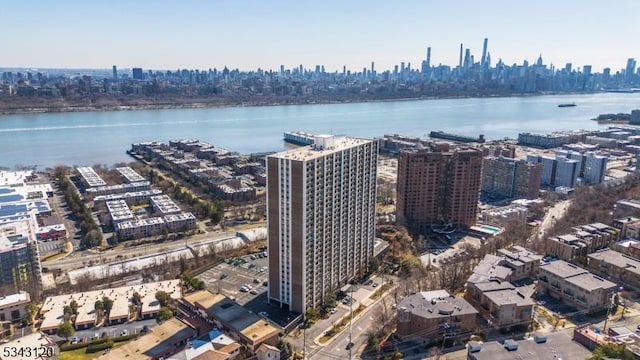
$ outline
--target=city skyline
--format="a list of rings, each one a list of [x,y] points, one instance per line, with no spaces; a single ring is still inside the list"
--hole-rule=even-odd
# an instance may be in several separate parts
[[[431,65],[457,65],[460,43],[480,62],[484,38],[488,38],[488,49],[494,65],[500,58],[508,65],[527,61],[533,64],[541,54],[545,64],[554,64],[558,69],[569,61],[577,68],[592,64],[594,73],[610,66],[613,72],[625,67],[626,59],[639,57],[629,49],[634,39],[633,26],[640,10],[640,3],[629,1],[619,2],[614,12],[606,13],[600,1],[586,1],[579,4],[543,1],[533,6],[499,2],[479,3],[460,1],[454,4],[431,3],[414,1],[404,2],[402,8],[391,8],[389,3],[380,1],[328,2],[320,6],[283,1],[265,3],[253,2],[211,4],[192,1],[180,7],[168,7],[145,1],[130,4],[125,2],[86,4],[74,1],[30,3],[28,7],[19,3],[5,4],[7,28],[21,29],[3,41],[6,51],[0,66],[23,68],[109,68],[114,64],[121,68],[169,69],[184,68],[202,69],[227,67],[243,70],[291,68],[301,65],[308,69],[322,64],[328,72],[341,71],[343,67],[357,71],[374,63],[377,71],[392,70],[395,65],[405,62],[417,70],[426,56],[427,48],[431,46]]]

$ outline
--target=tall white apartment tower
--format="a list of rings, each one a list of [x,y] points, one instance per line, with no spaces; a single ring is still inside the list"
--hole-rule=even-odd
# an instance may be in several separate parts
[[[341,138],[330,135],[316,136],[314,145],[307,146],[267,156],[267,211],[269,274],[268,282],[269,288],[268,299],[299,313],[303,313],[308,309],[321,306],[326,295],[333,294],[352,279],[362,275],[366,272],[369,259],[373,256],[375,229],[376,174],[378,146],[377,141],[345,137]]]

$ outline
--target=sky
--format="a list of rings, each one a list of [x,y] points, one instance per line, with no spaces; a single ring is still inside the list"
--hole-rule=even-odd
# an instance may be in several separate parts
[[[379,73],[405,61],[418,69],[429,45],[432,49],[431,65],[457,65],[460,43],[469,48],[477,61],[481,58],[483,38],[487,38],[493,65],[500,58],[509,65],[527,60],[531,63],[541,54],[545,63],[561,67],[569,61],[575,68],[590,64],[596,73],[609,66],[614,72],[625,67],[628,57],[640,59],[640,0],[548,0],[526,1],[500,0],[406,0],[402,1],[352,0],[297,1],[293,0],[220,0],[216,1],[112,0],[107,1],[37,0],[22,1],[0,0],[0,67],[57,68],[123,68],[140,67],[154,70],[228,68],[244,70],[289,68],[301,65],[309,69],[321,64],[329,72],[346,68],[358,71],[374,62]]]

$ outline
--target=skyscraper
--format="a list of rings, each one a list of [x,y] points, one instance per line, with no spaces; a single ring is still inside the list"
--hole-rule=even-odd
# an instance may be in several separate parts
[[[113,80],[117,80],[117,69],[116,65],[113,65],[112,68],[113,76]]]
[[[427,50],[426,63],[426,67],[429,68],[431,67],[431,47],[428,47]]]
[[[304,313],[307,309],[320,306],[327,295],[332,294],[352,279],[364,274],[369,260],[373,253],[375,230],[376,175],[378,142],[370,140],[351,138],[339,138],[329,135],[316,136],[314,145],[299,148],[267,156],[267,212],[269,268],[269,300],[277,302],[295,312]]]
[[[463,43],[460,44],[459,57],[459,63],[458,67],[461,68],[462,68],[463,62]]]
[[[141,68],[132,68],[132,78],[135,80],[143,80],[143,69]]]
[[[481,66],[483,69],[486,65],[487,55],[488,42],[488,38],[484,38],[483,48],[481,62]]]
[[[476,149],[467,148],[441,151],[433,147],[428,149],[409,149],[400,151],[398,163],[397,198],[397,219],[399,223],[405,225],[414,232],[425,233],[434,225],[452,224],[458,226],[473,226],[476,221],[479,193],[481,185],[482,152]]]

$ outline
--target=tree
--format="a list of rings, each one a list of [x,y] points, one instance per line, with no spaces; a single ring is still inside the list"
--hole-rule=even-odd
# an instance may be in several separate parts
[[[97,300],[93,307],[96,311],[96,313],[101,314],[104,310],[104,303],[101,301],[103,300]]]
[[[135,306],[139,306],[142,302],[142,300],[141,296],[138,292],[134,292],[132,295],[131,301]]]
[[[70,306],[69,305],[65,305],[63,308],[63,316],[65,321],[67,321],[71,319],[72,314],[73,314]]]
[[[330,293],[326,294],[323,300],[323,306],[326,308],[334,308],[337,304],[337,299],[335,294],[333,293]]]
[[[70,322],[64,322],[63,324],[59,325],[56,331],[58,336],[65,338],[68,342],[69,337],[73,336],[75,334],[75,330],[73,326]]]
[[[380,260],[375,256],[371,256],[369,259],[368,265],[368,269],[369,273],[373,273],[377,271],[379,268],[381,264],[380,265]]]
[[[369,332],[368,334],[367,347],[377,354],[380,352],[380,347],[379,340],[375,333],[373,332]]]
[[[110,312],[113,306],[113,300],[105,296],[102,300],[104,307],[105,316],[108,318],[110,314]]]
[[[156,320],[158,323],[162,323],[167,320],[168,320],[173,317],[173,311],[167,307],[162,307],[156,316]]]
[[[74,300],[72,300],[69,305],[71,312],[72,315],[77,315],[78,313],[78,303]]]
[[[33,322],[38,312],[39,308],[38,304],[34,302],[32,302],[26,305],[26,319],[28,324],[34,323]]]
[[[598,345],[589,360],[601,360],[610,358],[614,358],[624,360],[629,360],[634,359],[633,355],[630,351],[626,350],[625,346],[626,345],[622,344],[609,343],[605,345]]]
[[[164,291],[157,291],[155,295],[156,301],[157,299],[161,307],[165,307],[168,305],[169,299],[169,295]]]

